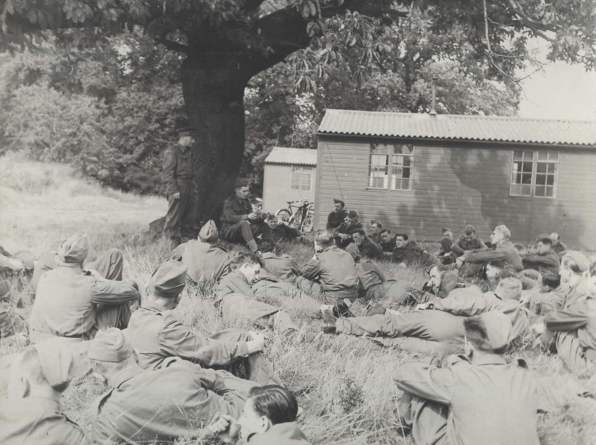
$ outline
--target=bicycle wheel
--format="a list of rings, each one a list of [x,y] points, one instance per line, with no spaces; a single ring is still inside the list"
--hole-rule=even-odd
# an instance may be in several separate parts
[[[276,218],[278,222],[279,223],[283,223],[288,224],[291,220],[292,215],[288,209],[279,209],[276,213]]]
[[[302,226],[303,214],[303,209],[299,208],[297,212],[295,213],[293,222],[290,225],[294,228],[300,230],[301,224]]]
[[[314,224],[314,214],[311,212],[309,212],[306,217],[302,223],[302,229],[301,227],[302,232],[306,233],[310,233],[312,231]]]

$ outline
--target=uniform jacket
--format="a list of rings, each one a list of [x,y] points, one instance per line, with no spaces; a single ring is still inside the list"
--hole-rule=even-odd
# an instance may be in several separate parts
[[[303,235],[303,233],[296,229],[285,224],[278,224],[276,228],[271,230],[271,238],[275,243],[279,243],[280,241],[287,240],[291,240],[295,238],[299,237]]]
[[[453,314],[458,316],[469,317],[492,311],[498,311],[503,313],[508,316],[512,324],[511,341],[523,335],[528,329],[530,325],[526,311],[521,306],[517,300],[507,299],[505,301],[492,292],[482,293],[479,288],[473,286],[468,288],[454,289],[446,298],[434,300],[434,306],[435,310],[439,310]]]
[[[192,331],[175,318],[171,311],[161,311],[153,306],[148,302],[132,314],[126,333],[128,338],[134,346],[141,366],[145,369],[159,369],[169,357],[178,357],[199,364],[204,367],[225,366],[233,362],[237,357],[248,357],[248,352],[246,342],[226,342],[213,339]]]
[[[222,220],[225,227],[227,225],[232,225],[244,220],[248,220],[248,214],[252,213],[252,205],[248,199],[242,199],[235,195],[234,195],[224,201]]]
[[[184,152],[179,144],[165,151],[163,162],[163,178],[166,185],[166,194],[168,197],[178,192],[179,192],[177,181],[179,179],[194,179],[194,165],[192,157],[192,150],[188,147]]]
[[[381,246],[372,241],[369,237],[365,236],[363,239],[361,244],[358,249],[362,257],[366,258],[375,259],[381,258],[383,255],[383,250]]]
[[[466,251],[475,250],[485,250],[488,248],[483,241],[477,236],[475,236],[469,239],[464,235],[460,235],[458,239],[451,246],[451,250],[456,253],[460,255],[464,254]]]
[[[118,443],[145,444],[155,441],[173,441],[181,436],[194,438],[201,435],[204,428],[213,422],[220,412],[237,418],[241,412],[246,395],[241,392],[234,392],[234,396],[221,397],[227,392],[222,372],[174,363],[167,368],[151,371],[128,368],[119,373],[111,383],[112,389],[95,401],[95,417],[92,424],[93,438],[97,443],[105,443],[109,440]],[[254,385],[246,382],[247,389]]]
[[[86,439],[82,429],[60,412],[59,402],[51,399],[30,397],[22,399],[0,400],[0,443],[4,445],[78,445],[91,444]]]
[[[280,257],[271,252],[262,253],[262,259],[264,263],[264,269],[270,274],[286,281],[293,279],[293,277],[301,275],[300,268],[296,261],[290,256],[286,254],[282,254]]]
[[[96,323],[96,304],[115,305],[137,300],[139,296],[136,284],[132,281],[126,280],[120,281],[103,279],[99,280],[67,267],[60,267],[45,273],[40,279],[30,319],[31,329],[56,336],[74,337],[89,333]]]
[[[483,356],[482,362],[471,364],[463,357],[450,366],[440,368],[419,363],[412,363],[399,367],[393,377],[398,388],[412,395],[448,406],[449,410],[447,422],[447,442],[451,445],[539,445],[537,430],[538,390],[536,378],[528,371],[517,366],[507,364],[504,358],[498,355]]]
[[[554,332],[567,332],[576,331],[580,344],[584,348],[587,358],[596,364],[596,301],[592,295],[585,295],[581,298],[577,298],[573,304],[566,305],[565,309],[553,312],[546,316],[544,320],[547,330]]]
[[[372,233],[369,235],[368,236],[372,242],[373,241],[376,244],[381,245],[381,238],[380,234],[376,234]]]
[[[382,242],[382,240],[379,244],[382,248],[384,252],[392,253],[396,246],[395,242],[395,238],[397,237],[393,236],[389,242]]]
[[[223,277],[218,284],[216,292],[218,299],[220,299],[225,296],[234,293],[243,295],[249,297],[254,297],[254,293],[250,283],[249,283],[244,275],[239,270],[235,270]]]
[[[523,266],[521,257],[518,251],[510,241],[505,241],[500,245],[490,250],[478,252],[467,252],[464,257],[467,262],[473,263],[490,262],[496,260],[502,260],[505,264],[510,266],[519,272],[519,271],[523,270]]]
[[[357,298],[358,294],[359,279],[354,260],[350,254],[332,245],[320,252],[317,259],[312,259],[302,266],[301,270],[303,277],[309,280],[318,281],[326,294],[332,296],[339,298]]]
[[[216,282],[224,275],[229,272],[230,268],[228,252],[223,246],[208,243],[197,240],[191,240],[177,247],[176,249],[182,248],[182,261],[187,267],[187,273],[190,278],[197,283],[202,279],[212,279]]]
[[[420,264],[426,266],[432,265],[436,263],[436,258],[435,258],[427,252],[422,249],[416,242],[411,240],[402,248],[395,247],[392,254],[392,260],[397,263],[403,262],[407,265]]]
[[[552,250],[545,255],[534,254],[536,255],[527,255],[522,258],[522,262],[525,268],[532,268],[538,270],[542,274],[549,274],[558,275],[559,272],[560,260],[559,256]]]
[[[365,291],[367,291],[374,286],[382,284],[386,281],[385,277],[381,270],[372,262],[366,260],[356,263],[356,267],[359,279],[362,286]]]
[[[552,248],[555,252],[561,259],[567,252],[567,247],[564,243],[560,242],[558,242],[558,243],[552,246]]]
[[[307,438],[300,429],[296,422],[287,422],[274,425],[265,433],[252,435],[248,441],[248,445],[310,445]]]
[[[337,228],[344,223],[344,221],[348,214],[348,211],[344,209],[337,213],[335,211],[330,213],[328,216],[328,219],[326,227],[327,230],[332,230]]]

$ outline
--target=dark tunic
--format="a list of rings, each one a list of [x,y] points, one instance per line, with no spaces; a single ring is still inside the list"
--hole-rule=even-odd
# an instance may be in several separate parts
[[[343,225],[344,221],[348,214],[347,210],[343,209],[338,213],[334,211],[335,212],[331,212],[328,216],[328,219],[326,227],[327,230],[332,230],[338,228],[342,223]]]

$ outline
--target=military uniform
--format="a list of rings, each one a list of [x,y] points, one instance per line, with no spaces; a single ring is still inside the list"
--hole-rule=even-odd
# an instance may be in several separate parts
[[[522,262],[525,269],[532,269],[543,275],[548,274],[557,275],[559,274],[560,260],[559,256],[551,249],[547,254],[542,255],[540,254],[522,256]]]
[[[343,209],[339,212],[334,211],[329,214],[326,226],[326,229],[332,231],[342,225],[344,221],[348,214],[348,210]]]
[[[296,422],[286,422],[284,423],[279,423],[270,427],[265,433],[255,434],[249,437],[247,441],[249,445],[311,445],[307,438],[301,430]]]
[[[409,282],[404,280],[391,280],[387,281],[383,273],[373,262],[367,261],[360,261],[356,266],[361,285],[366,299],[378,301],[381,305],[387,308],[394,309],[403,303],[414,290]]]
[[[180,245],[172,252],[172,259],[181,260],[187,268],[188,277],[196,283],[198,283],[202,280],[212,280],[216,282],[224,275],[230,272],[230,260],[227,249],[225,247],[197,240],[191,240]]]
[[[217,299],[217,304],[219,304],[224,319],[231,322],[235,320],[247,320],[262,326],[268,326],[272,323],[274,328],[281,331],[298,330],[298,328],[289,315],[279,307],[269,304],[265,301],[259,301],[259,297],[266,301],[267,290],[261,291],[258,296],[254,291],[251,285],[240,271],[236,270],[222,278],[216,289]]]
[[[454,252],[459,256],[463,255],[465,252],[475,250],[486,250],[488,249],[486,245],[478,236],[468,237],[464,235],[460,235],[458,239],[450,246],[450,250]]]
[[[305,279],[319,282],[323,291],[326,296],[335,300],[348,299],[354,299],[358,297],[359,280],[355,262],[350,254],[333,245],[326,248],[321,252],[317,254],[317,259],[312,259],[305,264],[301,269],[302,275]]]
[[[0,442],[4,445],[84,445],[89,444],[82,429],[60,412],[60,406],[58,401],[46,398],[29,397],[21,399],[0,400]]]
[[[381,241],[379,244],[383,250],[383,252],[390,253],[392,253],[396,246],[395,242],[396,236],[393,236],[390,241],[386,242]]]
[[[300,275],[300,268],[296,261],[289,255],[285,254],[278,256],[271,252],[266,252],[262,254],[263,266],[266,271],[270,274],[283,280],[290,281],[294,279],[294,277]]]
[[[484,265],[493,261],[501,261],[517,272],[522,271],[523,265],[521,257],[518,251],[510,241],[505,241],[494,248],[484,251],[468,251],[462,257],[467,263],[463,269],[460,266],[460,269],[465,276],[473,276],[477,274]]]
[[[69,267],[59,267],[42,275],[39,282],[34,303],[29,321],[31,329],[39,333],[72,338],[91,338],[96,329],[103,329],[113,326],[125,328],[130,316],[130,310],[129,303],[139,299],[139,293],[135,282],[126,280],[122,281],[110,279],[100,280]]]
[[[361,244],[357,247],[361,257],[371,259],[379,259],[383,257],[383,251],[382,247],[375,243],[369,237],[365,236],[364,237]]]
[[[265,239],[270,239],[271,237],[269,226],[264,222],[262,218],[252,221],[248,221],[248,215],[253,212],[252,205],[248,199],[242,199],[235,195],[229,198],[224,202],[222,219],[221,238],[233,242],[239,242],[244,240],[249,247],[253,252],[258,250],[255,239],[255,237],[261,236]]]
[[[472,364],[464,357],[450,359],[450,365],[442,368],[418,363],[412,363],[398,367],[393,376],[396,386],[404,392],[400,402],[400,411],[404,425],[412,427],[412,437],[416,445],[429,444],[469,445],[483,444],[500,445],[539,445],[537,430],[538,391],[536,378],[524,367],[508,364],[502,356],[490,354]]]
[[[435,257],[422,249],[415,241],[409,240],[403,248],[394,247],[392,254],[392,261],[398,263],[403,263],[408,266],[419,265],[426,267],[432,266],[438,263]]]
[[[192,151],[190,147],[184,149],[181,145],[176,145],[165,152],[163,163],[163,174],[169,206],[164,227],[164,235],[177,244],[196,237],[196,229],[195,225],[198,196],[198,192],[195,177],[194,162],[192,156]],[[180,193],[179,199],[172,198],[175,193]]]
[[[344,222],[338,227],[333,230],[333,234],[336,240],[337,247],[344,249],[353,242],[352,237],[353,233],[359,230],[363,230],[363,226],[362,223],[358,222],[354,224]],[[341,239],[340,234],[349,235],[347,239],[343,240]]]
[[[564,243],[559,241],[555,244],[552,245],[552,248],[559,257],[561,259],[567,252],[567,247]]]
[[[111,390],[99,398],[95,403],[95,417],[92,423],[92,433],[95,443],[104,443],[108,441],[117,443],[144,444],[152,442],[169,442],[181,437],[188,438],[196,438],[202,435],[205,427],[216,421],[220,413],[238,418],[253,383],[235,378],[227,372],[186,366],[181,363],[174,363],[166,368],[153,371],[141,371],[137,368],[127,368],[122,371],[110,382]]]

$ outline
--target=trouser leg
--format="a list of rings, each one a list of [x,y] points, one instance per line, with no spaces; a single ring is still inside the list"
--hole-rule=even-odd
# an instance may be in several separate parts
[[[191,180],[187,180],[186,199],[181,220],[180,228],[181,238],[181,242],[186,242],[191,239],[196,239],[196,209],[198,197],[198,193],[196,188],[196,184]]]
[[[293,282],[295,286],[307,294],[313,297],[321,299],[324,297],[324,292],[320,284],[309,280],[301,276],[297,276]]]
[[[416,445],[447,445],[448,441],[446,435],[447,427],[448,407],[437,403],[404,393],[399,403],[400,419],[405,426],[411,428],[412,438]]]
[[[558,354],[571,372],[581,378],[587,378],[594,374],[596,368],[596,364],[591,362],[586,356],[584,348],[582,347],[575,331],[570,332],[561,332],[557,334],[555,339],[557,351]]]
[[[394,322],[393,316],[389,315],[376,315],[368,317],[339,318],[336,323],[337,331],[353,335],[362,335],[365,333],[372,335],[376,335],[393,337],[401,335],[401,331],[397,325]]]
[[[290,316],[279,308],[239,294],[231,294],[223,297],[220,307],[223,317],[227,322],[232,323],[244,320],[249,321],[261,327],[271,327],[278,331],[298,330],[298,328],[292,321]]]
[[[478,275],[482,268],[485,264],[483,263],[469,263],[465,262],[460,268],[459,271],[459,275],[463,277],[473,277],[477,275]]]
[[[185,210],[188,205],[188,199],[187,180],[179,179],[177,181],[180,196],[179,199],[175,199],[171,196],[168,197],[168,205],[169,205],[164,226],[164,237],[168,238],[177,242],[179,242],[181,237],[180,228],[181,223]]]
[[[110,249],[95,260],[95,261],[85,264],[85,268],[95,270],[103,277],[107,279],[121,281],[123,272],[123,257],[121,252],[117,249]]]
[[[311,315],[318,314],[321,303],[310,296],[301,290],[289,283],[281,282],[271,282],[266,280],[262,280],[253,285],[253,289],[255,296],[259,301],[270,302],[279,307],[286,309],[291,306],[296,300],[300,300],[300,305],[303,310]]]

